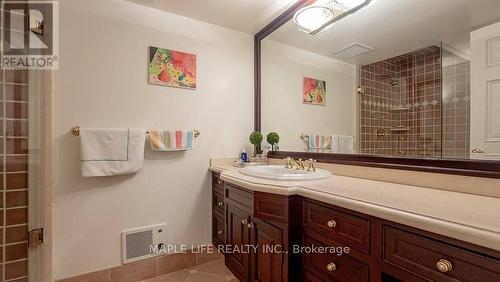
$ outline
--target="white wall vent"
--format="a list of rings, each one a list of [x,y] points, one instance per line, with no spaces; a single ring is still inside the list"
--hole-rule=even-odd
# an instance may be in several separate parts
[[[154,251],[154,247],[157,246],[159,250],[161,246],[166,246],[166,223],[156,225],[130,229],[122,231],[122,263],[128,263],[159,255],[160,253]]]
[[[373,50],[375,49],[361,43],[356,42],[348,46],[338,50],[332,53],[332,56],[340,58],[351,58]]]

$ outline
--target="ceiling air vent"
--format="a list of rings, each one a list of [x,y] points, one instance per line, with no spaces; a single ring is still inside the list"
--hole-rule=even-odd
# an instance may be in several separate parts
[[[374,48],[368,46],[363,44],[359,43],[356,42],[348,46],[334,52],[333,52],[332,56],[339,58],[349,58],[354,57],[372,50],[374,50]]]

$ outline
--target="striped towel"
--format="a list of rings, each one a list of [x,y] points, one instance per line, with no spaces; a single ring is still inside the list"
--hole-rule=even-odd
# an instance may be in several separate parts
[[[309,149],[331,149],[332,141],[332,137],[330,136],[318,135],[314,134],[310,134],[306,136],[306,140],[303,141],[305,141],[308,148]]]
[[[150,129],[149,137],[151,149],[154,151],[183,151],[192,149],[193,144],[194,132],[192,131],[185,131],[177,130],[173,131],[165,130]]]

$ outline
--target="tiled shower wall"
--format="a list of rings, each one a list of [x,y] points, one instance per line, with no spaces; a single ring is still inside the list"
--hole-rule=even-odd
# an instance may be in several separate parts
[[[360,80],[363,93],[360,100],[361,127],[361,136],[360,149],[361,153],[389,155],[433,157],[441,156],[441,68],[440,47],[433,46],[407,54],[361,67]]]
[[[442,53],[443,67],[443,156],[447,158],[468,158],[470,150],[470,66],[470,62],[466,55],[454,50],[449,52],[445,46]]]
[[[28,226],[28,148],[28,100],[27,71],[1,71],[0,121],[0,151],[2,155],[0,185],[2,189],[0,205],[1,209],[0,216],[0,239],[1,277],[6,281],[27,276],[27,252],[28,246],[27,242]]]
[[[28,269],[27,263],[28,251],[28,72],[24,70],[3,70],[0,65],[0,194],[0,281],[27,281]]]
[[[361,86],[364,91],[360,100],[360,112],[361,132],[360,152],[367,154],[397,155],[404,156],[459,158],[469,158],[470,118],[470,61],[464,56],[458,56],[456,50],[452,52],[444,48],[433,46],[421,50],[361,67],[360,72],[360,80]]]

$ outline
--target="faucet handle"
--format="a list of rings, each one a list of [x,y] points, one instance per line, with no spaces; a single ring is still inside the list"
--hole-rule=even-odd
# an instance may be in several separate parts
[[[293,159],[290,157],[286,157],[285,159],[284,157],[285,164],[285,168],[288,169],[293,169],[293,163],[292,165]]]
[[[315,160],[311,158],[310,158],[307,160],[308,166],[306,170],[306,171],[315,172],[316,170],[314,163],[316,163],[316,160]]]
[[[304,170],[304,166],[301,158],[300,158],[296,160],[294,160],[294,161],[297,166],[295,169],[298,170]]]

